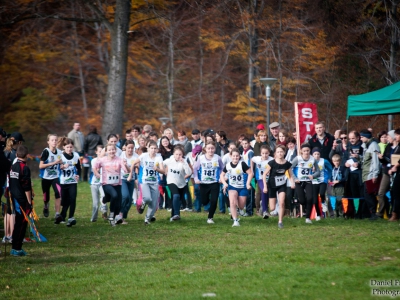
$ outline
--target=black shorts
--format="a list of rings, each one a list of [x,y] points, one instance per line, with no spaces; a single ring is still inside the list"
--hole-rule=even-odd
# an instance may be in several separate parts
[[[286,190],[287,186],[285,183],[284,185],[277,187],[274,188],[269,186],[268,192],[269,196],[269,198],[276,198],[276,195],[282,193],[282,192],[286,193]]]

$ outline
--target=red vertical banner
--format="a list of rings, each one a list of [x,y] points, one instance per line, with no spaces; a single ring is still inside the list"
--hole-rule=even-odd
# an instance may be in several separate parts
[[[315,132],[314,126],[318,120],[317,107],[315,103],[311,103],[295,102],[295,114],[296,120],[297,142],[297,146],[299,150],[302,143],[307,142],[312,136]]]

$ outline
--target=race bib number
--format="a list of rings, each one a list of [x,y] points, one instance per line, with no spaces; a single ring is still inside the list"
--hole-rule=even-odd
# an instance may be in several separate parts
[[[204,180],[205,181],[215,181],[216,171],[217,170],[213,169],[211,170],[203,170]]]
[[[242,179],[243,179],[242,175],[230,175],[229,178],[229,184],[231,184],[233,186],[243,185],[242,183]]]
[[[302,181],[310,181],[309,177],[308,177],[311,173],[311,169],[307,168],[300,168],[299,171],[299,180]]]
[[[74,176],[75,175],[73,171],[69,169],[65,170],[62,170],[62,180],[61,178],[62,184],[76,183]]]
[[[280,186],[284,185],[286,182],[286,176],[284,175],[280,176],[276,176],[275,179],[275,184],[277,187]]]
[[[108,175],[107,178],[107,182],[105,183],[110,184],[119,184],[120,176],[121,175]]]
[[[157,180],[158,172],[153,169],[147,169],[146,167],[145,174],[145,182],[149,182],[152,183],[157,182]]]

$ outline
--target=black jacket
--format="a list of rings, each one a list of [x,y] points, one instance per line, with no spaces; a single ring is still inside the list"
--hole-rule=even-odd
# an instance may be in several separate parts
[[[322,158],[323,158],[331,162],[330,157],[329,159],[330,150],[331,152],[333,146],[334,136],[330,135],[329,133],[325,133],[325,136],[322,145],[318,139],[316,134],[314,134],[308,142],[310,144],[311,148],[312,149],[316,147],[320,148],[321,159]]]
[[[388,167],[389,166],[387,165],[391,163],[391,155],[394,154],[400,154],[400,145],[399,145],[393,149],[392,150],[392,145],[390,142],[386,147],[384,153],[383,152],[383,157],[380,161],[382,165],[382,170],[384,174],[388,175],[388,172],[391,167],[392,166]]]
[[[102,139],[101,136],[96,133],[90,133],[85,137],[84,146],[84,152],[88,154],[90,156],[94,156],[95,154],[96,149],[97,145],[103,145]]]

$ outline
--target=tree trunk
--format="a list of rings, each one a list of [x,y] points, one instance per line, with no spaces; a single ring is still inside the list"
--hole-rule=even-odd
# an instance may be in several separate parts
[[[128,35],[130,16],[130,0],[116,0],[115,20],[111,29],[111,49],[110,64],[108,76],[108,85],[103,117],[102,128],[102,136],[104,140],[109,133],[119,133],[122,131],[123,121],[123,114],[124,100],[126,89],[127,66],[128,52]]]

